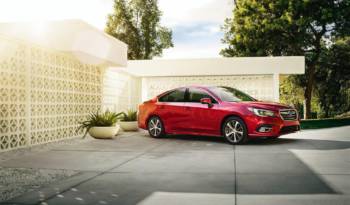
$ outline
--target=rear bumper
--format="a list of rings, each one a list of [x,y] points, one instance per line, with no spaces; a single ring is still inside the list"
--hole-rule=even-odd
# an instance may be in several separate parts
[[[138,120],[138,127],[142,129],[147,129],[147,127],[145,121],[142,121]]]
[[[246,119],[247,120],[248,134],[249,136],[254,138],[257,137],[275,137],[286,134],[296,132],[300,130],[300,124],[299,120],[295,120],[291,121],[287,120],[282,120],[281,118],[277,117],[265,117],[251,116]],[[272,128],[268,130],[270,131],[265,132],[261,132],[260,128],[263,127],[267,127]]]

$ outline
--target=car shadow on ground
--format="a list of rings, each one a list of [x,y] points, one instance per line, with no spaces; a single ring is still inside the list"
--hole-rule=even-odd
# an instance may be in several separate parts
[[[187,135],[167,135],[161,138],[167,139],[170,139],[188,141],[202,141],[218,143],[227,143],[225,139],[223,137],[211,136],[205,136]]]
[[[252,139],[247,143],[239,146],[273,146],[290,145],[290,148],[302,150],[336,150],[349,149],[350,147],[350,142],[346,141],[329,140],[317,139],[307,139],[287,138],[279,138],[275,139]],[[298,146],[300,145],[310,145],[308,146]]]
[[[274,139],[264,138],[257,138],[249,140],[247,144],[233,146],[236,157],[235,168],[236,166],[236,178],[237,188],[236,193],[241,194],[286,194],[290,195],[297,194],[342,194],[339,190],[335,190],[324,178],[323,174],[318,172],[307,162],[295,154],[293,150],[320,151],[333,151],[350,149],[350,142],[333,140],[292,138],[294,136],[287,136],[291,138],[286,137]],[[171,140],[181,140],[185,142],[189,141],[196,142],[201,141],[220,144],[227,143],[223,137],[203,136],[175,135],[170,135],[165,138]],[[344,158],[340,158],[336,160],[341,160]]]
[[[322,150],[333,150],[350,149],[350,142],[346,141],[329,140],[317,139],[312,139],[290,138],[279,138],[275,139],[269,138],[251,138],[247,143],[238,145],[237,146],[247,147],[252,146],[269,146],[273,147],[274,146],[289,145],[290,148],[304,150],[302,149],[306,149],[315,150],[313,149]],[[174,140],[189,141],[193,141],[217,143],[229,144],[223,137],[213,136],[206,136],[184,135],[167,135],[160,139]],[[310,145],[308,146],[299,146],[301,145]]]

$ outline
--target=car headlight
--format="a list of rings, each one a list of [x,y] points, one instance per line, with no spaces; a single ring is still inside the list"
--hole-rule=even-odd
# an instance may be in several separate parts
[[[248,108],[251,112],[252,111],[255,115],[263,117],[271,117],[275,116],[275,112],[271,110],[262,109],[254,108],[250,108],[252,107]]]

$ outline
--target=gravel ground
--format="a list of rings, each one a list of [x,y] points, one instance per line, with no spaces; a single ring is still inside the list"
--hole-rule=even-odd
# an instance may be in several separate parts
[[[4,152],[0,152],[0,202],[5,201],[9,199],[20,195],[26,192],[32,191],[56,181],[72,176],[78,173],[77,171],[63,170],[38,169],[18,168],[5,168],[1,167],[1,162],[8,160],[14,159],[28,154],[35,153],[44,152],[49,150],[57,146],[75,144],[81,143],[83,139],[79,138],[74,138],[55,142],[51,142],[46,144],[38,145],[26,148],[22,148],[8,151]],[[88,141],[92,139],[87,138],[83,141]]]
[[[38,189],[43,186],[51,183],[74,175],[78,173],[77,171],[59,170],[36,169],[18,168],[0,168],[0,202],[5,201],[12,198],[31,191]]]

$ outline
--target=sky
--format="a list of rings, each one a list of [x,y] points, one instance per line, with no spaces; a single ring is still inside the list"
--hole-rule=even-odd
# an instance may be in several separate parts
[[[160,0],[158,5],[163,14],[161,20],[161,24],[172,29],[174,47],[169,49],[164,50],[162,58],[192,58],[219,57],[219,52],[224,46],[221,42],[223,34],[220,28],[223,25],[225,18],[232,16],[233,0]],[[80,19],[102,30],[104,29],[107,15],[113,11],[113,0],[0,0],[0,22],[25,21],[42,21],[72,19]]]

